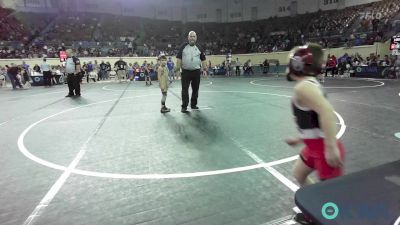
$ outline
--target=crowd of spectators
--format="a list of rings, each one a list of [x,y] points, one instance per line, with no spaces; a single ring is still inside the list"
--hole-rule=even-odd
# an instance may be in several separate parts
[[[243,53],[287,51],[294,46],[303,44],[310,41],[319,43],[326,48],[343,46],[348,47],[369,44],[373,44],[373,42],[386,40],[391,32],[400,27],[393,27],[393,22],[400,16],[400,0],[384,0],[378,2],[336,10],[322,11],[289,17],[276,17],[263,20],[238,22],[234,23],[186,23],[131,17],[91,13],[85,13],[63,14],[56,17],[52,14],[46,15],[38,15],[36,19],[28,19],[33,17],[21,16],[19,20],[12,10],[0,8],[0,58],[22,58],[57,57],[58,51],[65,47],[72,47],[80,57],[119,56],[155,56],[163,52],[168,55],[174,55],[186,38],[186,33],[190,30],[194,30],[199,33],[199,42],[205,50],[206,54],[225,54],[229,52],[236,54]]]
[[[13,11],[11,10],[0,7],[0,40],[9,41],[13,41],[26,42],[28,41],[29,33],[27,29],[25,28],[24,24],[20,23],[13,15],[12,17]]]

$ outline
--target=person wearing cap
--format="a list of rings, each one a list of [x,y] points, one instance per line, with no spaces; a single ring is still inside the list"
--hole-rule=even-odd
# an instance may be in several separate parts
[[[316,78],[321,72],[323,61],[323,54],[322,47],[316,44],[309,44],[294,49],[290,55],[287,78],[290,81],[296,81],[294,89],[294,94],[292,98],[292,108],[296,123],[300,136],[296,138],[290,138],[286,139],[286,143],[293,146],[304,144],[305,146],[296,162],[293,170],[293,174],[298,183],[302,186],[312,183],[307,177],[315,170],[318,176],[321,181],[331,179],[343,175],[343,163],[345,155],[345,150],[343,145],[336,137],[336,120],[334,108],[327,99],[321,85]],[[294,219],[301,224],[312,224],[311,220],[301,213],[298,213]]]

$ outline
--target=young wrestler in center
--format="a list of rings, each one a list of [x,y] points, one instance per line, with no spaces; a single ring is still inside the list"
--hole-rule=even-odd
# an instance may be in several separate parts
[[[170,112],[170,109],[166,107],[165,102],[166,102],[168,87],[168,76],[169,72],[167,67],[166,66],[167,62],[167,58],[165,55],[161,55],[159,58],[161,66],[158,67],[157,74],[160,88],[162,93],[161,108],[161,113],[165,113]]]

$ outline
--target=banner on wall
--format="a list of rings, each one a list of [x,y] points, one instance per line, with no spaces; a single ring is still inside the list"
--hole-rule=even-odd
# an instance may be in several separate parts
[[[368,78],[386,78],[387,76],[387,70],[391,67],[375,66],[358,66],[354,68],[354,74],[351,76],[353,77]]]
[[[32,82],[32,86],[44,86],[44,82],[43,75],[40,73],[36,73],[36,72],[31,75]],[[54,73],[51,79],[52,79],[52,84],[55,85],[59,85],[64,84],[65,80],[64,79],[64,75],[60,75],[56,74],[55,76]]]

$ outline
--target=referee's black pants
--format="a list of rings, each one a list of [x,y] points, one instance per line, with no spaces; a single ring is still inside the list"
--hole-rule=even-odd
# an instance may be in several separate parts
[[[80,95],[80,81],[81,77],[78,75],[72,74],[68,74],[67,76],[67,80],[69,91],[68,95],[72,96],[75,95]],[[74,92],[75,90],[75,94]]]
[[[200,69],[196,70],[182,70],[181,78],[182,90],[182,108],[187,108],[187,107],[189,103],[189,85],[191,85],[192,89],[192,94],[190,102],[190,106],[193,107],[197,106],[198,93],[199,89],[201,73]]]

